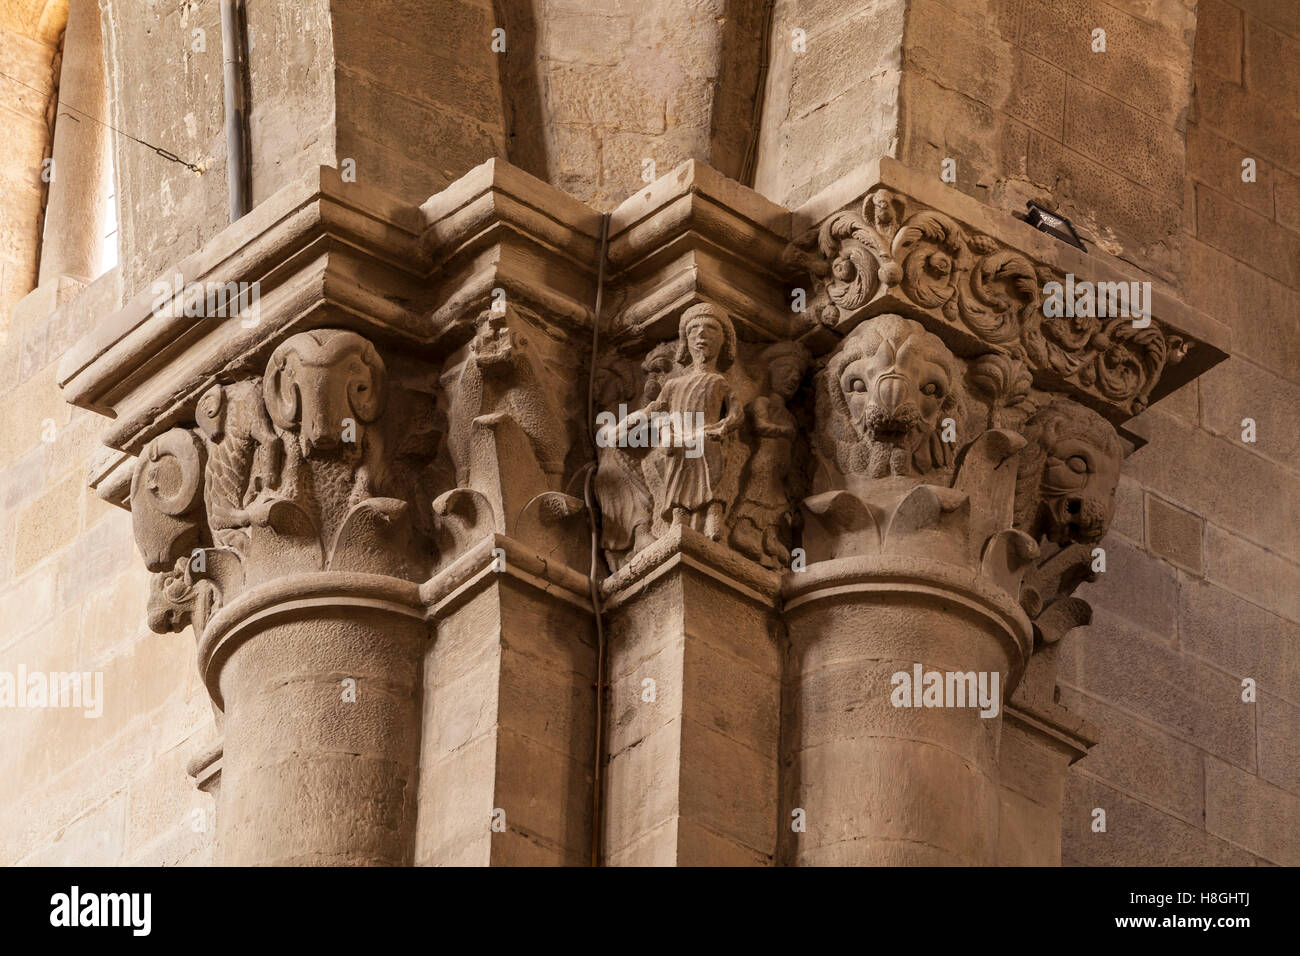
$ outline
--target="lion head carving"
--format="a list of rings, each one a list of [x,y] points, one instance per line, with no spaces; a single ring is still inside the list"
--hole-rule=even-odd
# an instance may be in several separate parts
[[[1104,538],[1113,515],[1123,449],[1114,428],[1097,413],[1077,403],[1057,399],[1034,413],[1025,423],[1024,432],[1028,442],[1018,474],[1016,498],[1016,527],[1037,539],[1045,537],[1057,544],[1077,543],[1092,544]]]
[[[942,422],[960,406],[963,371],[958,361],[938,337],[926,331],[920,323],[888,313],[861,324],[842,341],[838,354],[828,363],[825,381],[831,407],[851,428],[849,436],[841,426],[837,456],[844,471],[867,472],[872,478],[919,474],[951,464],[954,445],[941,440]],[[844,448],[846,436],[854,447]]]

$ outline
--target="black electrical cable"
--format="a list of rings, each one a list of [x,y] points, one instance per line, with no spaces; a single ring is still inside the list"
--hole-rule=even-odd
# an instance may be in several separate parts
[[[593,488],[598,462],[589,463],[584,486],[584,499],[589,520],[591,556],[589,570],[589,587],[595,622],[597,645],[593,784],[593,812],[591,852],[591,866],[600,866],[601,824],[601,802],[605,673],[605,643],[598,581],[599,531]],[[610,213],[602,214],[596,293],[592,324],[592,338],[587,403],[588,434],[595,436],[595,398],[596,368],[610,220]]]

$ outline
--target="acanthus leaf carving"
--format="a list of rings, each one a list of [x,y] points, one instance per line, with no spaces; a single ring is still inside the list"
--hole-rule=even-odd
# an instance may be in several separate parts
[[[1076,402],[1035,393],[1023,360],[1000,351],[962,360],[918,322],[885,313],[860,323],[828,357],[819,382],[818,436],[822,459],[817,494],[804,500],[804,544],[812,561],[873,554],[923,557],[973,570],[1011,595],[1020,596],[1021,581],[1039,557],[1041,541],[1063,546],[1091,545],[1105,536],[1113,512],[1122,448],[1113,426],[1096,412]],[[1078,618],[1076,604],[1063,602],[1044,622]]]

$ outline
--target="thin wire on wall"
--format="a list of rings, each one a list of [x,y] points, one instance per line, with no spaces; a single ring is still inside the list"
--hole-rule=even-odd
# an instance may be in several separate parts
[[[598,462],[590,463],[584,485],[584,497],[590,529],[590,546],[589,587],[595,622],[597,644],[592,823],[591,866],[600,866],[602,760],[605,675],[605,641],[599,591],[598,569],[599,553],[599,529],[593,489]],[[588,434],[595,435],[595,404],[596,362],[599,345],[599,331],[606,266],[610,213],[604,212],[602,216],[595,302],[593,313],[587,408]]]

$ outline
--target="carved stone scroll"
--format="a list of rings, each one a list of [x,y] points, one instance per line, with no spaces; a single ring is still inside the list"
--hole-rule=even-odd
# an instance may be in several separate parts
[[[1072,315],[1051,315],[1044,309],[1047,283],[1067,281],[1063,273],[900,193],[879,186],[868,193],[859,207],[838,211],[791,244],[786,257],[807,271],[814,287],[808,310],[818,322],[834,327],[853,323],[878,300],[903,303],[934,320],[933,331],[939,331],[965,354],[977,354],[992,347],[1024,361],[1042,388],[1070,387],[1124,418],[1144,410],[1166,366],[1181,360],[1191,344],[1185,336],[1168,331],[1157,318],[1145,324],[1129,316],[1097,315],[1105,310],[1094,307]],[[1098,292],[1110,305],[1119,298],[1116,283],[1099,283]]]
[[[371,342],[349,330],[319,329],[293,335],[273,351],[264,375],[211,386],[197,401],[194,428],[175,428],[153,440],[139,460],[133,480],[133,516],[137,540],[155,577],[149,620],[153,629],[179,630],[192,623],[200,636],[213,611],[247,588],[298,571],[353,570],[415,578],[428,573],[435,559],[432,502],[438,491],[430,466],[437,447],[411,448],[410,435],[436,442],[438,431],[431,421],[433,396],[391,386],[385,362]],[[404,413],[400,422],[384,416],[393,406]]]

